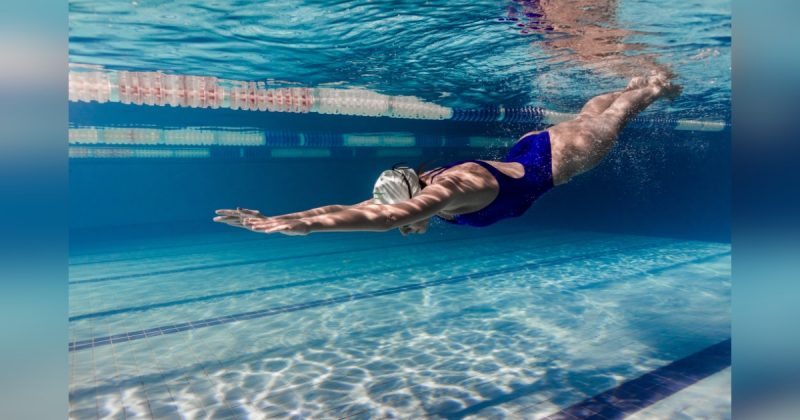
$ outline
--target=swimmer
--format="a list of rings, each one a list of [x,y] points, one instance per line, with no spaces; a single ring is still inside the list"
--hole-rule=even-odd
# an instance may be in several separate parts
[[[268,217],[255,210],[239,208],[217,210],[214,221],[263,233],[280,233],[288,235],[301,235],[324,231],[386,231],[397,228],[404,235],[427,232],[430,217],[438,217],[450,223],[479,227],[486,226],[507,218],[520,216],[544,193],[597,166],[612,148],[619,133],[629,120],[657,99],[666,95],[673,97],[680,93],[680,87],[669,82],[667,76],[634,77],[624,90],[600,95],[588,101],[575,119],[557,124],[543,131],[527,133],[514,144],[503,161],[470,160],[453,163],[419,174],[411,168],[395,168],[385,171],[376,182],[372,198],[354,205],[330,205],[295,213]]]

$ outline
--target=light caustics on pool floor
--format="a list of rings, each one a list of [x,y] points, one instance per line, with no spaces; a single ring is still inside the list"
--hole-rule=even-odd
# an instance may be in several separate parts
[[[390,96],[364,89],[341,89],[325,87],[289,87],[273,88],[263,82],[227,80],[209,76],[177,75],[158,72],[137,72],[100,70],[75,66],[69,71],[69,100],[76,102],[115,102],[139,105],[244,110],[270,112],[309,113],[348,115],[354,116],[483,122],[524,122],[552,124],[574,118],[575,114],[558,112],[536,107],[508,108],[501,105],[493,108],[469,109],[450,108],[421,100],[413,96]],[[681,130],[718,131],[726,128],[725,121],[709,121],[652,117],[637,117],[631,123]]]
[[[443,227],[440,234],[414,238],[386,235],[321,235],[315,238],[253,237],[246,232],[204,237],[193,242],[141,243],[135,248],[73,254],[70,259],[70,416],[75,419],[119,416],[157,418],[181,415],[202,418],[332,418],[509,417],[552,415],[556,418],[572,418],[596,412],[628,415],[677,392],[729,365],[730,246],[726,244],[587,232],[521,229],[500,226],[480,233]]]

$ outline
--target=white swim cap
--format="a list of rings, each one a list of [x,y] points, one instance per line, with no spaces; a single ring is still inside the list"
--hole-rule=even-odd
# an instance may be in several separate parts
[[[380,176],[376,182],[373,191],[373,196],[376,201],[382,204],[393,204],[407,200],[418,194],[421,190],[419,183],[419,179],[415,171],[409,168],[402,167],[384,171]]]

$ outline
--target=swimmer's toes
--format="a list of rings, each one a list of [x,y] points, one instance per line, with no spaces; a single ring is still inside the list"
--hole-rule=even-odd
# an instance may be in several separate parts
[[[657,74],[652,76],[648,77],[648,84],[654,88],[657,91],[659,96],[665,96],[668,100],[673,100],[679,96],[682,90],[682,86],[672,83],[665,74]]]
[[[642,88],[647,86],[648,84],[648,79],[644,77],[633,77],[628,84],[625,90],[629,90]]]
[[[667,78],[664,74],[659,73],[652,76],[648,77],[647,82],[650,85],[659,88],[664,88],[670,84],[669,80]]]

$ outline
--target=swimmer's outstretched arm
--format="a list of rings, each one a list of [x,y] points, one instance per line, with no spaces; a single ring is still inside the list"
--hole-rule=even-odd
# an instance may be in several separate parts
[[[279,219],[298,219],[331,213],[338,212],[349,209],[369,204],[373,204],[373,200],[371,199],[352,205],[332,205],[324,206],[304,211],[281,215],[272,217]]]
[[[294,219],[254,218],[245,218],[243,222],[244,226],[256,232],[269,233],[281,233],[289,235],[303,235],[314,232],[325,231],[386,231],[430,218],[447,207],[453,200],[455,188],[448,186],[448,182],[440,182],[426,188],[414,198],[399,203],[387,205],[373,203],[354,206],[341,211]]]
[[[243,219],[248,218],[271,219],[279,219],[283,220],[290,219],[297,219],[336,212],[372,203],[371,199],[352,205],[332,205],[324,206],[304,211],[275,216],[266,216],[261,214],[258,210],[254,210],[242,208],[230,209],[221,209],[214,211],[218,216],[213,218],[214,221],[237,227],[244,227],[242,223]]]

